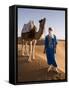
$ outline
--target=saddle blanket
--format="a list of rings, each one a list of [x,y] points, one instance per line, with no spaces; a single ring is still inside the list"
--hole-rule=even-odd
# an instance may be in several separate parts
[[[34,22],[33,21],[29,21],[28,23],[23,25],[22,32],[23,33],[30,32],[30,31],[34,26]]]

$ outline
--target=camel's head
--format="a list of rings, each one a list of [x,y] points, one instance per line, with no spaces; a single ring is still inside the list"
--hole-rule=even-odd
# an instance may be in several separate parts
[[[46,18],[42,18],[44,19],[39,20],[40,25],[44,25],[46,21]]]

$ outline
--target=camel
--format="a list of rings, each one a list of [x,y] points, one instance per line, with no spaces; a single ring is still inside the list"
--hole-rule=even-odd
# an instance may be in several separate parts
[[[28,53],[27,45],[30,44],[29,45],[29,60],[27,61],[32,61],[30,60],[35,59],[35,48],[37,40],[39,40],[43,33],[44,27],[46,20],[46,18],[42,18],[44,19],[39,20],[39,30],[40,31],[36,32],[36,28],[34,24],[34,28],[33,26],[32,30],[29,31],[31,32],[21,33],[22,47],[22,55],[24,55],[24,42],[25,44],[25,51],[27,55]],[[27,43],[28,43],[29,44],[27,44]]]

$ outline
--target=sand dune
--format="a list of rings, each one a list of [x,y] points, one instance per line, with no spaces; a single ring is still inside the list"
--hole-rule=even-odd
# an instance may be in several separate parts
[[[34,81],[39,80],[53,80],[64,79],[65,77],[65,73],[64,75],[65,71],[65,41],[59,41],[57,46],[56,59],[58,66],[58,67],[60,71],[61,75],[58,75],[57,77],[59,78],[56,78],[56,77],[57,74],[53,74],[55,73],[53,72],[48,73],[47,70],[48,67],[47,62],[46,54],[42,53],[44,52],[44,45],[42,44],[39,45],[37,42],[35,55],[36,59],[34,60],[31,61],[33,62],[28,62],[28,57],[27,56],[23,56],[22,58],[21,53],[21,46],[22,46],[20,42],[18,45],[18,81],[21,81],[19,82],[23,81],[27,81],[34,80],[32,81],[36,80]]]

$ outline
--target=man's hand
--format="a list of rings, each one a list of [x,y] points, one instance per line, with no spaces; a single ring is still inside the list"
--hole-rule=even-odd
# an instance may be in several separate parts
[[[54,48],[54,53],[56,53],[56,48]]]

